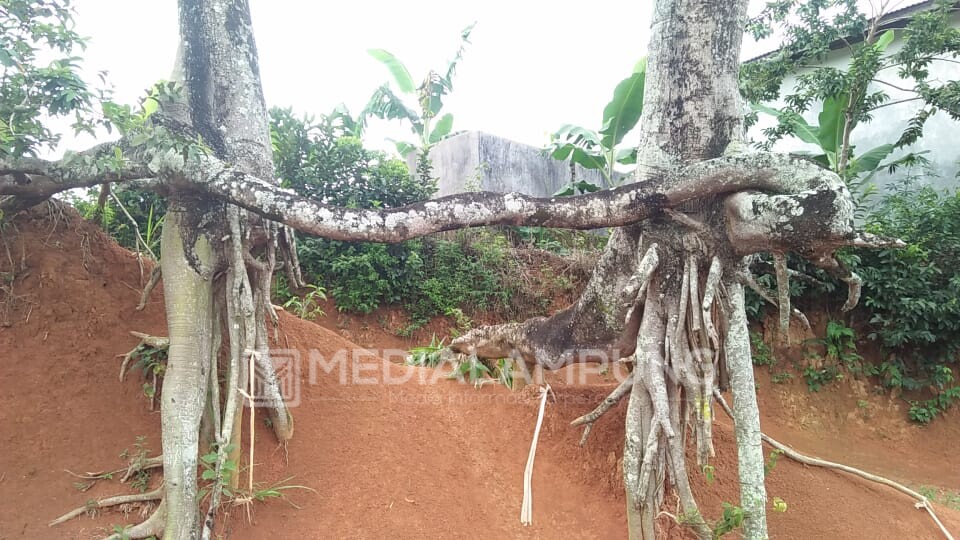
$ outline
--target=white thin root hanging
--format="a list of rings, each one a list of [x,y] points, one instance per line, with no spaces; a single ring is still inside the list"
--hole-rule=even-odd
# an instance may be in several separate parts
[[[789,280],[786,257],[784,253],[774,252],[773,257],[777,283],[777,287],[779,315],[779,334],[781,345],[790,346],[789,330],[790,312],[791,312],[790,301],[790,291]]]
[[[748,269],[737,274],[738,280],[752,290],[765,301],[774,306],[779,307],[778,303],[767,290],[757,282]],[[803,312],[793,306],[791,313],[803,326],[805,330],[811,330],[811,324]]]
[[[520,520],[522,525],[527,526],[532,524],[532,476],[534,463],[538,440],[544,415],[547,396],[550,391],[550,386],[547,385],[541,388],[541,398],[537,420],[530,450],[524,473],[523,484],[523,495]]]
[[[761,439],[780,451],[788,457],[802,464],[838,470],[860,477],[873,482],[888,486],[917,500],[916,508],[926,510],[947,540],[954,540],[954,538],[939,519],[928,499],[919,493],[895,481],[882,477],[845,465],[805,455],[761,432]],[[715,389],[714,397],[729,417],[733,419],[732,411],[719,391]]]

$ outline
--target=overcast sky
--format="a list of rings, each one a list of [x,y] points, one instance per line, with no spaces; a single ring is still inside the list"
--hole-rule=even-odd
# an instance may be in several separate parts
[[[355,115],[361,109],[374,89],[389,78],[389,72],[365,52],[371,48],[385,48],[405,62],[415,80],[420,81],[429,68],[441,69],[457,48],[460,30],[474,21],[478,22],[464,60],[461,64],[446,109],[455,115],[454,130],[480,130],[537,146],[547,143],[549,133],[566,122],[599,129],[602,111],[618,81],[629,75],[635,62],[644,55],[648,44],[651,3],[642,1],[606,0],[578,1],[487,0],[464,2],[447,0],[406,2],[362,0],[336,1],[250,0],[266,98],[269,106],[290,106],[300,113],[324,114],[343,101]],[[174,0],[76,0],[78,32],[91,38],[85,55],[87,71],[107,70],[119,101],[134,103],[153,82],[169,76],[178,41],[177,7]],[[369,143],[382,147],[383,136],[407,137],[408,127],[373,129]],[[85,141],[69,141],[70,148],[84,146]]]

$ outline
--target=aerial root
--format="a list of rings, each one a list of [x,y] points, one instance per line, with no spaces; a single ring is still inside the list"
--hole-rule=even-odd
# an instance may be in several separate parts
[[[148,282],[143,290],[139,304],[134,308],[138,311],[142,311],[145,307],[153,290],[159,282],[162,274],[161,267],[159,264],[155,264],[151,272]]]
[[[69,512],[51,521],[48,525],[52,527],[63,523],[79,516],[96,510],[119,505],[133,503],[140,503],[162,499],[163,493],[163,485],[150,492],[141,493],[108,497],[102,499],[89,501],[88,503]]]
[[[919,493],[895,481],[860,470],[849,466],[804,455],[784,444],[779,442],[765,434],[761,433],[762,440],[775,448],[791,459],[803,464],[842,471],[876,483],[888,486],[917,500],[915,507],[927,511],[947,540],[954,540],[953,536],[947,530],[937,516],[927,498]],[[719,390],[714,390],[714,397],[728,416],[733,419],[732,411]]]
[[[767,290],[757,282],[748,269],[738,274],[739,281],[748,287],[764,300],[775,307],[779,307],[778,303]],[[811,324],[805,315],[798,308],[791,308],[791,313],[803,326],[805,330],[811,330]],[[788,274],[793,275],[789,271]]]
[[[595,422],[621,400],[624,396],[628,394],[633,384],[634,372],[631,372],[612,393],[607,396],[593,411],[579,417],[570,423],[573,426],[585,426],[584,430],[579,443],[580,447],[585,444]]]
[[[781,345],[790,347],[789,330],[789,325],[791,309],[789,275],[788,277],[786,254],[778,252],[773,254],[774,265],[777,283],[777,293],[778,299],[777,303],[779,310],[779,335]]]

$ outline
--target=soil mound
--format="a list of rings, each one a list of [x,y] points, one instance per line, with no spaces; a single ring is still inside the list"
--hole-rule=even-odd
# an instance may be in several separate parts
[[[256,478],[264,486],[279,484],[308,486],[284,491],[289,501],[273,499],[253,506],[251,524],[242,508],[227,506],[228,518],[219,532],[227,538],[609,538],[625,537],[625,516],[620,473],[623,403],[596,426],[586,447],[578,448],[579,433],[568,422],[596,405],[615,385],[592,372],[579,383],[582,366],[548,375],[557,398],[549,401],[534,472],[534,525],[522,528],[519,519],[523,472],[539,402],[534,390],[513,393],[493,383],[479,388],[447,379],[442,371],[400,365],[401,352],[359,347],[329,329],[282,313],[277,346],[292,360],[295,437],[286,448],[278,448],[267,425],[257,421]],[[4,229],[0,254],[0,275],[13,285],[0,309],[0,538],[99,538],[115,525],[141,520],[134,507],[127,516],[113,509],[94,518],[82,517],[50,530],[48,520],[93,498],[130,491],[115,481],[102,481],[82,492],[70,474],[121,468],[120,452],[142,437],[153,453],[159,450],[159,413],[151,412],[136,375],[119,382],[117,357],[137,344],[128,330],[165,334],[161,290],[142,313],[134,310],[149,269],[141,273],[137,259],[70,210],[41,206]],[[827,398],[811,413],[804,389],[772,386],[760,376],[764,427],[788,444],[877,472],[890,474],[916,487],[923,484],[956,489],[960,482],[949,460],[956,427],[913,428],[892,414],[861,424],[838,412],[848,397]],[[787,501],[786,513],[769,513],[772,538],[940,538],[932,521],[907,498],[887,488],[780,458],[768,477],[768,495]],[[722,501],[737,502],[736,455],[730,422],[721,417],[715,430],[715,479],[708,484],[701,473],[692,474],[703,514],[717,519]],[[960,513],[939,507],[948,528],[960,532]],[[682,538],[682,531],[661,518],[671,537]],[[665,511],[676,514],[675,501],[667,501]],[[954,416],[937,423],[957,424]]]

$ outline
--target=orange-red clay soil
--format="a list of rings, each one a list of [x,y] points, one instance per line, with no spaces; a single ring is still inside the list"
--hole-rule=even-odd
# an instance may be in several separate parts
[[[620,468],[624,403],[598,422],[586,447],[578,447],[579,434],[568,422],[594,407],[616,384],[591,372],[585,384],[569,384],[566,371],[548,374],[557,398],[549,400],[534,471],[534,525],[525,528],[519,523],[523,473],[539,403],[534,388],[515,393],[493,383],[479,388],[445,379],[430,369],[407,367],[372,355],[338,335],[335,314],[313,324],[284,313],[280,319],[279,346],[300,351],[300,402],[294,409],[296,435],[285,450],[277,446],[268,427],[257,420],[255,481],[266,486],[277,482],[310,487],[285,491],[289,501],[274,499],[253,504],[250,523],[243,506],[229,506],[217,534],[229,539],[380,538],[624,538],[626,525]],[[0,539],[99,538],[111,532],[113,525],[140,521],[142,508],[112,509],[49,529],[46,522],[93,498],[132,491],[113,479],[81,492],[70,473],[118,469],[126,464],[119,454],[143,435],[153,455],[160,448],[158,412],[150,412],[138,372],[119,382],[117,357],[137,344],[129,330],[165,335],[161,288],[143,313],[134,310],[144,280],[135,257],[67,209],[55,220],[41,207],[4,229],[0,253],[0,272],[15,272],[13,295],[0,300],[0,441]],[[765,369],[758,371],[763,429],[794,448],[893,477],[912,486],[960,489],[960,473],[953,463],[960,429],[954,412],[924,428],[907,424],[901,402],[852,385],[811,395],[801,384],[775,385]],[[806,467],[781,456],[768,478],[768,494],[788,503],[786,513],[769,512],[771,537],[780,539],[833,538],[941,538],[931,519],[908,498],[890,489],[839,473]],[[723,501],[737,502],[736,454],[730,422],[721,416],[715,429],[715,480],[707,485],[702,474],[693,470],[694,489],[706,517],[717,518]],[[943,521],[955,534],[960,532],[960,512],[937,506]],[[685,537],[665,513],[658,519],[665,537]],[[323,356],[311,377],[310,351]],[[669,496],[663,511],[676,514],[675,501]],[[394,338],[380,347],[404,344]]]

